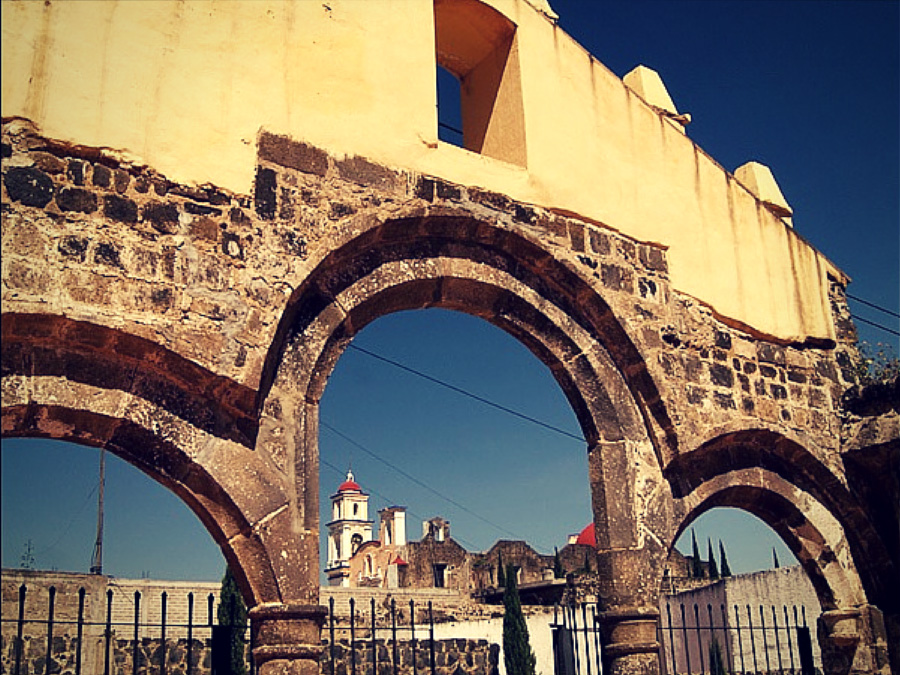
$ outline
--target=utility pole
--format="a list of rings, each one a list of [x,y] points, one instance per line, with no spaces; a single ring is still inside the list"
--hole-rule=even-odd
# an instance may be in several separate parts
[[[97,527],[96,538],[91,563],[90,574],[102,575],[103,522],[104,514],[105,461],[105,448],[101,448],[100,452],[99,487]]]

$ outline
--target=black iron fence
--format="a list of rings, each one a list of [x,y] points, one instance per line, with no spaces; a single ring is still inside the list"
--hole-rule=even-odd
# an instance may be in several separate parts
[[[4,612],[1,672],[13,675],[54,675],[67,672],[79,675],[225,675],[230,673],[233,626],[216,624],[216,599],[213,593],[174,598],[168,591],[156,595],[107,590],[105,596],[92,599],[84,587],[77,588],[77,599],[60,592],[53,585],[29,591],[23,583],[18,589],[16,619]],[[435,612],[431,601],[399,603],[392,599],[371,599],[363,605],[352,598],[336,613],[334,598],[330,598],[327,622],[324,629],[320,669],[321,675],[446,675],[452,671],[465,675],[490,675],[497,672],[500,648],[483,639],[435,639]],[[255,665],[251,657],[255,632],[248,628],[239,637],[243,639],[247,673],[255,675]]]
[[[215,674],[215,663],[222,663],[214,649],[230,649],[234,626],[214,624],[215,596],[211,593],[205,597],[206,613],[205,620],[200,618],[203,609],[196,607],[194,593],[187,593],[186,622],[171,622],[168,615],[169,594],[163,590],[158,599],[158,621],[142,620],[142,604],[148,601],[139,590],[130,597],[107,589],[105,600],[105,618],[101,621],[89,620],[85,613],[87,592],[83,586],[77,591],[77,609],[70,605],[63,617],[57,613],[57,590],[53,585],[48,587],[46,612],[43,617],[26,616],[27,587],[23,583],[18,590],[17,619],[2,618],[4,643],[10,642],[11,650],[5,650],[3,670],[14,675],[41,675],[68,671],[78,675],[129,673],[133,675],[165,675],[176,671],[188,675]],[[123,610],[113,604],[117,596],[121,601],[133,603],[130,621],[122,620]],[[252,651],[252,631],[245,630],[237,637]],[[256,675],[251,658],[246,672]],[[11,624],[15,624],[15,636],[10,635]]]
[[[804,607],[733,605],[730,611],[725,605],[666,603],[658,627],[661,671],[670,675],[707,674],[716,675],[720,673],[747,674],[814,675],[817,671],[814,665],[812,641]],[[592,603],[577,606],[557,607],[551,624],[555,675],[602,675],[601,642],[598,620],[600,609]]]

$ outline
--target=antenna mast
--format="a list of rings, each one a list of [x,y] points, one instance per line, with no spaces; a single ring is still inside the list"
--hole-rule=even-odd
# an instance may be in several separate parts
[[[98,575],[102,574],[102,557],[103,535],[104,501],[105,473],[105,448],[101,448],[100,455],[100,465],[99,476],[100,474],[98,505],[97,530],[95,543],[91,562],[90,573]]]

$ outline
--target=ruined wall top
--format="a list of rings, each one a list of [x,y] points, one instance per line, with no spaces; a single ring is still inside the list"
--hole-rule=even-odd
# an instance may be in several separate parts
[[[693,144],[678,121],[644,100],[556,26],[546,2],[535,0],[383,0],[377,3],[335,0],[326,3],[246,1],[228,2],[32,2],[5,0],[2,4],[2,116],[29,118],[47,135],[80,144],[110,148],[115,156],[151,166],[178,182],[215,185],[247,195],[252,191],[258,135],[262,128],[333,152],[364,156],[377,162],[503,193],[512,198],[600,222],[639,240],[666,246],[673,286],[710,306],[725,321],[783,341],[832,340],[835,334],[827,296],[827,275],[840,276],[828,261],[791,230],[784,218]],[[435,66],[439,63],[464,80],[462,108],[466,149],[438,140]]]

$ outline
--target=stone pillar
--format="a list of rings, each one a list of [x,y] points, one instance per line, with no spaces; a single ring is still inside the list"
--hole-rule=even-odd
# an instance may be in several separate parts
[[[818,638],[822,656],[822,664],[825,675],[843,675],[869,673],[891,673],[890,669],[886,629],[881,611],[876,607],[869,605],[860,607],[842,608],[823,612],[818,621]]]
[[[659,644],[657,640],[657,629],[659,614],[658,607],[621,607],[603,612],[599,616],[602,662],[604,675],[656,675],[660,672],[659,661]]]
[[[249,611],[255,637],[253,656],[260,675],[318,675],[320,671],[319,660],[323,649],[320,639],[320,631],[326,617],[326,608],[317,605],[268,603],[258,605]]]

